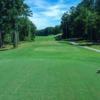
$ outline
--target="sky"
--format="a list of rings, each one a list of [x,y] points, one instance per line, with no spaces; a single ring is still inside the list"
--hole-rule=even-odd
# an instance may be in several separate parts
[[[81,0],[25,0],[25,2],[30,8],[33,13],[32,17],[29,17],[32,22],[37,26],[37,29],[43,29],[43,28],[52,26],[59,25],[61,21],[61,18],[64,13],[64,12],[69,11],[70,7],[75,6],[81,2]]]

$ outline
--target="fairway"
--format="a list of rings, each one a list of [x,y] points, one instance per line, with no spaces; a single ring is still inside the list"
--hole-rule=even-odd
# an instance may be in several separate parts
[[[16,49],[12,49],[5,51],[0,51],[0,100],[100,100],[100,74],[97,74],[97,70],[99,70],[100,68],[100,53],[76,46],[68,44],[67,42],[62,42],[56,41],[54,40],[54,36],[50,36],[48,37],[36,37],[36,38],[35,42],[30,42],[22,44]]]

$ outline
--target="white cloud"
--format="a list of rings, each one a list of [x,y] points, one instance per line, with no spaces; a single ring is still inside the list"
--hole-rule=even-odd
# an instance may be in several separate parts
[[[60,11],[57,9],[54,10],[42,12],[42,14],[46,15],[44,16],[53,17],[57,17],[59,15]]]
[[[38,28],[39,29],[44,28],[48,26],[53,26],[59,24],[60,24],[61,18],[64,12],[69,10],[70,7],[74,5],[70,4],[66,4],[65,1],[67,0],[57,0],[59,1],[54,4],[51,4],[53,3],[49,1],[48,3],[48,0],[26,0],[26,2],[30,5],[33,12],[33,16],[29,18],[31,19],[30,20],[34,23],[35,23]]]
[[[34,14],[34,16],[28,18],[34,23],[36,24],[34,25],[39,26],[36,28],[40,29],[45,28],[47,25],[47,27],[50,26],[54,26],[56,24],[53,25],[52,21],[50,21],[51,19],[46,18],[43,16],[42,15],[40,16],[36,14]]]
[[[57,4],[49,7],[44,11],[40,13],[43,14],[45,16],[49,17],[53,17],[53,19],[59,19],[59,21],[61,17],[65,11],[69,8],[67,4],[67,8],[65,4],[57,3]],[[70,5],[69,4],[69,6],[70,6]],[[66,9],[65,10],[65,8],[66,8]]]

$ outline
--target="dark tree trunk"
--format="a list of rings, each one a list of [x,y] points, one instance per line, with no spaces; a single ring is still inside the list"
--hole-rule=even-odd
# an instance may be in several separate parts
[[[97,39],[96,32],[94,31],[92,31],[92,40],[93,42],[97,42],[98,40]]]
[[[13,34],[13,46],[14,48],[18,47],[18,41],[17,37],[17,33],[14,29]]]
[[[2,48],[2,33],[0,29],[0,48]]]
[[[2,30],[0,30],[0,48],[4,47],[3,46],[4,39]]]
[[[69,31],[68,26],[64,28],[63,29],[63,33],[62,38],[65,39],[69,38]]]
[[[14,48],[18,47],[18,38],[16,28],[15,22],[13,22],[13,28],[12,26],[13,30],[12,37],[13,46]]]
[[[63,28],[63,33],[62,38],[65,39],[67,38],[67,32],[65,28]]]

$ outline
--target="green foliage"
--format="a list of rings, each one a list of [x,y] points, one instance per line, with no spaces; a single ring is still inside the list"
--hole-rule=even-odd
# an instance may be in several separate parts
[[[18,40],[22,40],[20,39],[25,40],[22,38],[27,36],[30,38],[31,38],[34,36],[32,35],[29,34],[33,34],[35,33],[35,28],[34,30],[35,25],[28,19],[28,16],[32,16],[30,15],[32,14],[29,8],[24,2],[24,0],[1,0],[0,3],[0,18],[1,16],[0,21],[0,47],[2,47],[4,43],[5,39],[5,35],[9,33],[10,33],[10,36],[12,40],[13,47],[17,47],[18,43]],[[24,19],[24,22],[21,21]],[[28,36],[30,35],[30,37]],[[22,25],[23,24],[25,25]],[[24,32],[26,33],[23,33]]]
[[[79,38],[86,39],[92,41],[96,41],[94,42],[100,41],[100,31],[99,26],[100,21],[99,8],[100,8],[99,3],[100,0],[99,1],[97,0],[83,0],[76,8],[74,7],[71,8],[70,13],[66,12],[62,17],[62,21],[61,24],[63,31],[62,39],[63,38]]]
[[[19,26],[18,24],[19,28],[19,39],[20,41],[29,40],[34,40],[35,35],[36,27],[29,19],[25,17],[24,19],[23,17],[19,19]]]
[[[38,30],[36,31],[36,35],[41,36],[42,36],[55,35],[61,33],[61,27],[58,25],[54,27],[47,27],[44,29]]]

